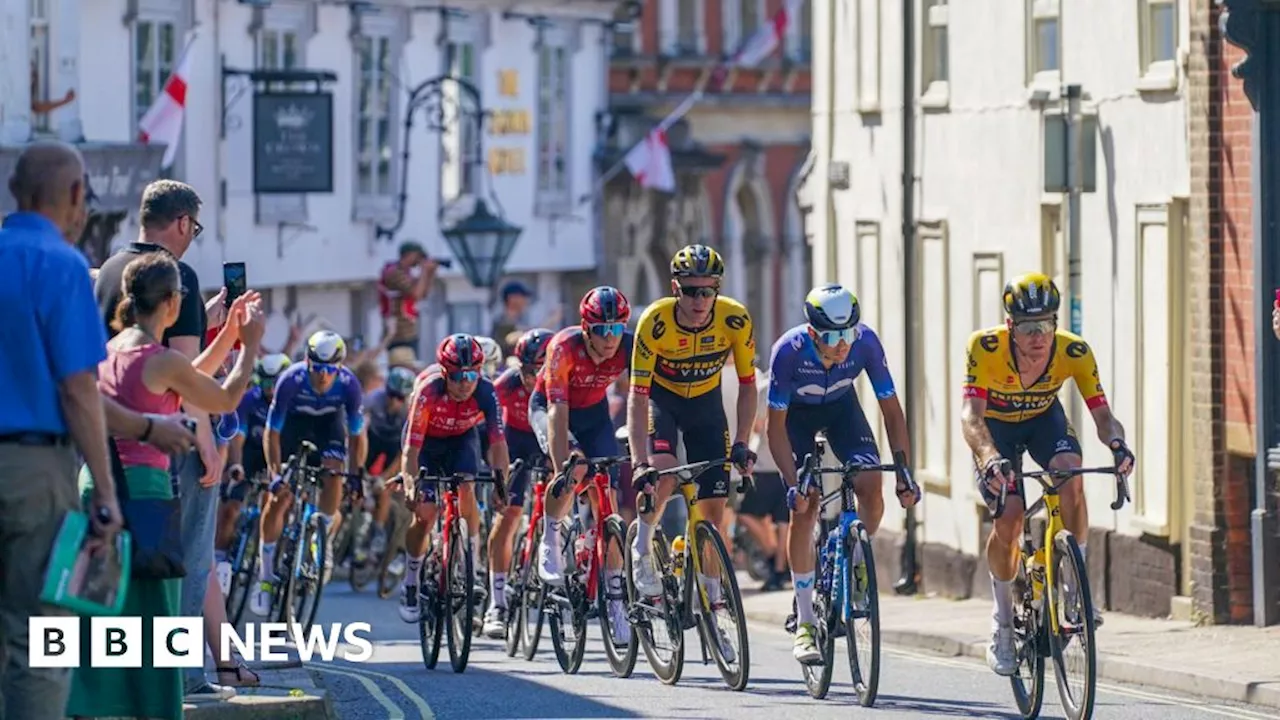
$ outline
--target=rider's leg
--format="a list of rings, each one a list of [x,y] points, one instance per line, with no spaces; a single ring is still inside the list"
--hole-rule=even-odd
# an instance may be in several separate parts
[[[787,548],[797,607],[797,618],[800,623],[813,623],[813,593],[815,582],[816,561],[813,534],[815,525],[820,509],[817,493],[811,493],[805,507],[791,512]]]
[[[1012,583],[1016,576],[1020,558],[1019,543],[1023,529],[1025,507],[1022,496],[1007,494],[1002,516],[995,520],[986,544],[987,560],[992,583],[993,606],[992,625],[992,642],[987,654],[989,666],[999,674],[1008,675],[1016,671],[1016,659],[1013,655],[1012,626],[1014,607]]]
[[[674,467],[679,463],[675,454],[680,430],[675,417],[661,406],[661,399],[677,397],[656,386],[652,389],[649,402],[650,424],[649,442],[650,446],[650,465],[660,471]],[[651,550],[654,529],[661,520],[668,499],[675,487],[675,478],[663,477],[655,485],[650,500],[650,511],[646,513],[639,512],[645,497],[637,493],[638,532],[631,548],[633,555],[646,559],[644,563],[632,563],[640,573],[643,567],[651,567],[647,560]]]
[[[345,478],[341,476],[328,475],[323,477],[322,486],[318,510],[329,522],[329,535],[333,537],[342,520],[340,510],[345,482]],[[345,458],[336,456],[336,453],[326,453],[321,463],[323,468],[336,472],[343,472],[345,468]]]
[[[1060,402],[1055,402],[1046,412],[1031,421],[1034,428],[1033,436],[1028,439],[1028,452],[1038,465],[1056,470],[1076,469],[1082,467],[1082,448]],[[1064,525],[1075,537],[1083,556],[1086,552],[1089,526],[1088,509],[1083,488],[1084,480],[1081,476],[1074,476],[1064,482],[1059,488],[1059,499]]]

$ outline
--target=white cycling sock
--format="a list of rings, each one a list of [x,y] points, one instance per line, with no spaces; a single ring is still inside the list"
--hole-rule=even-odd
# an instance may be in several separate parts
[[[561,525],[559,521],[548,516],[546,519],[546,525],[544,529],[543,541],[552,552],[555,555],[561,552],[561,544],[560,531]]]
[[[623,571],[620,569],[605,569],[606,586],[610,599],[615,599],[621,601],[625,596],[625,591],[623,581]]]
[[[641,518],[638,522],[638,531],[632,547],[640,556],[646,556],[650,553],[652,546],[652,540],[655,526],[648,524]]]
[[[993,623],[997,626],[1007,626],[1012,623],[1013,611],[1012,581],[1002,581],[992,576],[991,585],[993,600]]]
[[[699,579],[706,591],[708,603],[713,604],[718,603],[721,598],[721,588],[719,578],[715,578],[699,573]]]
[[[275,542],[261,544],[260,553],[259,580],[265,582],[271,580],[274,573],[273,569],[276,546]]]
[[[799,573],[793,571],[791,575],[796,598],[797,614],[797,622],[811,624],[815,622],[813,607],[813,594],[815,579],[815,572]]]
[[[415,585],[418,581],[421,568],[426,556],[425,555],[408,558],[406,571],[403,577],[403,585],[407,587]]]
[[[493,605],[497,607],[506,608],[507,604],[504,590],[505,588],[506,573],[492,572],[490,579],[490,590],[493,601]]]

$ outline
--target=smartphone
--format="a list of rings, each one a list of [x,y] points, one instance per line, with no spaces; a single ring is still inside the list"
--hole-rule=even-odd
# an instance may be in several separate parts
[[[229,262],[223,264],[223,285],[227,290],[225,301],[225,306],[229,308],[236,299],[247,292],[247,279],[245,262]]]

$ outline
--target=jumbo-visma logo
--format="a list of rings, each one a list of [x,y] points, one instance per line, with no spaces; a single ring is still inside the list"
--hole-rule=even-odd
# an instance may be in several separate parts
[[[29,664],[37,668],[74,668],[82,665],[82,648],[87,645],[90,667],[143,668],[143,646],[150,645],[152,652],[151,668],[198,668],[204,665],[205,634],[203,617],[92,617],[88,634],[82,633],[81,618],[72,617],[30,617],[29,622]],[[359,623],[314,625],[306,633],[298,623],[270,623],[248,624],[242,633],[229,623],[221,624],[220,635],[223,657],[218,658],[219,665],[227,665],[237,660],[232,654],[238,654],[246,661],[284,662],[290,660],[285,648],[291,640],[300,660],[332,662],[338,659],[357,663],[368,662],[372,657],[371,624]],[[150,624],[149,632],[144,631],[144,624]]]

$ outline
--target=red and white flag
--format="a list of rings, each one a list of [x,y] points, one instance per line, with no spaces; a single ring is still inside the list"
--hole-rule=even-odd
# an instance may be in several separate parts
[[[644,139],[629,151],[624,158],[625,165],[641,187],[670,193],[675,191],[675,179],[670,150],[667,142],[666,129],[660,125],[649,132]]]
[[[162,162],[162,168],[169,168],[174,162],[184,123],[185,107],[187,92],[187,80],[190,76],[192,39],[188,40],[171,75],[167,78],[159,95],[139,122],[139,140],[146,144],[165,144],[166,149]]]
[[[795,22],[799,16],[800,5],[809,0],[786,0],[782,7],[775,13],[768,24],[761,27],[742,45],[730,62],[730,66],[751,67],[756,65],[767,57],[782,43],[788,27]]]

